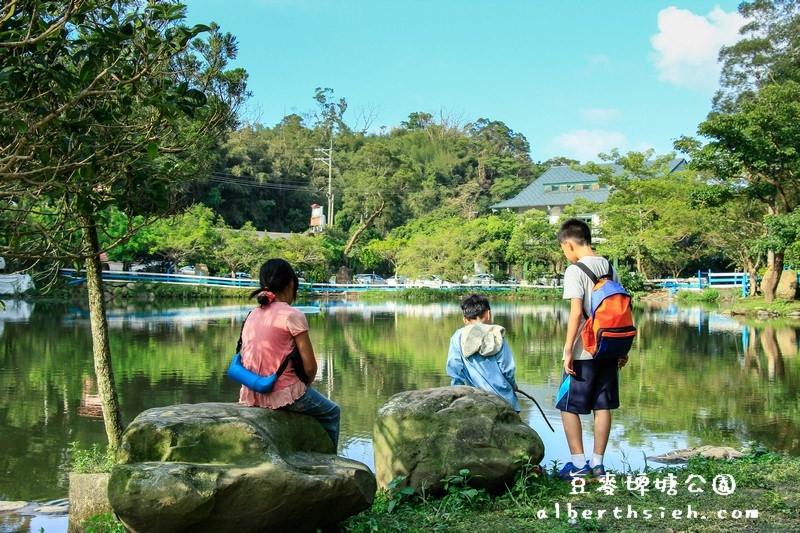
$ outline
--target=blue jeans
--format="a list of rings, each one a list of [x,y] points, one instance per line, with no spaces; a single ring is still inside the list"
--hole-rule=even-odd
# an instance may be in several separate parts
[[[314,417],[322,426],[329,435],[333,442],[334,446],[334,454],[338,449],[338,441],[340,425],[340,406],[309,386],[304,394],[293,403],[282,407],[279,409],[305,414]]]

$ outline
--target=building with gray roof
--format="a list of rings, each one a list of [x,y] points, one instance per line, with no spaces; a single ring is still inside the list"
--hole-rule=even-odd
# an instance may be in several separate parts
[[[507,209],[519,213],[525,212],[532,209],[536,209],[546,213],[551,223],[556,224],[565,207],[574,203],[578,197],[594,203],[605,203],[611,191],[608,185],[599,183],[599,176],[579,171],[567,166],[555,166],[550,168],[514,197],[491,206],[494,211]],[[686,167],[686,160],[682,158],[677,158],[670,161],[668,167],[670,173],[682,170]],[[578,217],[596,226],[599,221],[598,215],[594,213],[585,213]],[[616,165],[609,165],[614,167],[615,173],[621,172],[621,168]]]

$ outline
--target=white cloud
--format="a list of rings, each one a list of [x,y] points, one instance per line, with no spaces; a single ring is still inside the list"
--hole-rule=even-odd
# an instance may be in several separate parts
[[[558,155],[576,159],[582,162],[591,161],[597,161],[597,154],[610,152],[613,148],[617,148],[624,152],[628,142],[626,136],[620,132],[599,130],[594,130],[574,130],[563,133],[550,140],[547,144],[547,152]]]
[[[726,12],[717,6],[707,16],[697,15],[688,10],[671,6],[658,12],[658,26],[659,32],[651,37],[651,43],[655,51],[650,57],[659,74],[659,79],[682,87],[709,92],[714,90],[717,86],[720,68],[717,62],[718,54],[721,47],[735,43],[739,38],[738,30],[746,20],[737,12]]]
[[[586,59],[590,67],[606,67],[611,64],[610,58],[606,54],[600,53],[595,54],[590,54],[586,55]]]
[[[615,108],[585,108],[581,110],[581,115],[584,120],[597,124],[605,124],[615,120],[621,116],[621,114],[619,110]]]

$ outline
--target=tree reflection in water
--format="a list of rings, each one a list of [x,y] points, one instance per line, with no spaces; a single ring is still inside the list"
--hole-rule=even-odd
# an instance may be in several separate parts
[[[615,415],[609,457],[616,468],[643,466],[642,456],[700,444],[739,446],[752,439],[780,452],[800,455],[800,403],[798,399],[797,324],[780,323],[740,323],[702,307],[679,307],[666,303],[652,308],[636,307],[635,317],[639,331],[630,362],[621,375],[621,408]],[[0,458],[0,498],[32,500],[55,499],[66,495],[67,448],[75,440],[84,448],[105,441],[96,401],[88,322],[79,310],[60,310],[38,304],[25,312],[0,317],[0,426],[4,450]],[[309,314],[310,333],[321,367],[316,387],[342,406],[342,441],[345,454],[372,465],[371,437],[375,411],[397,392],[449,384],[444,368],[450,335],[462,324],[459,304],[353,303],[321,304],[321,312]],[[110,309],[109,320],[115,372],[125,423],[147,408],[172,404],[237,400],[237,386],[223,377],[249,305],[193,305],[183,307]],[[560,418],[553,407],[561,373],[560,356],[569,308],[562,302],[493,304],[495,321],[504,326],[517,363],[517,378],[523,388],[537,398],[554,425]],[[547,448],[545,461],[565,459],[566,449],[562,431],[551,434],[534,405],[522,399],[522,417],[541,434]]]

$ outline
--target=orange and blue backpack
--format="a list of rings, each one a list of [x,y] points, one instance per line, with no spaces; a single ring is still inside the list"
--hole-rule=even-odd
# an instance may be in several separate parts
[[[587,316],[584,309],[585,322],[581,332],[581,337],[584,349],[592,355],[594,359],[613,358],[627,357],[637,330],[633,324],[631,298],[621,285],[613,280],[613,268],[610,264],[608,273],[599,277],[589,268],[580,262],[574,263],[590,278],[594,285],[591,294],[591,314]]]

